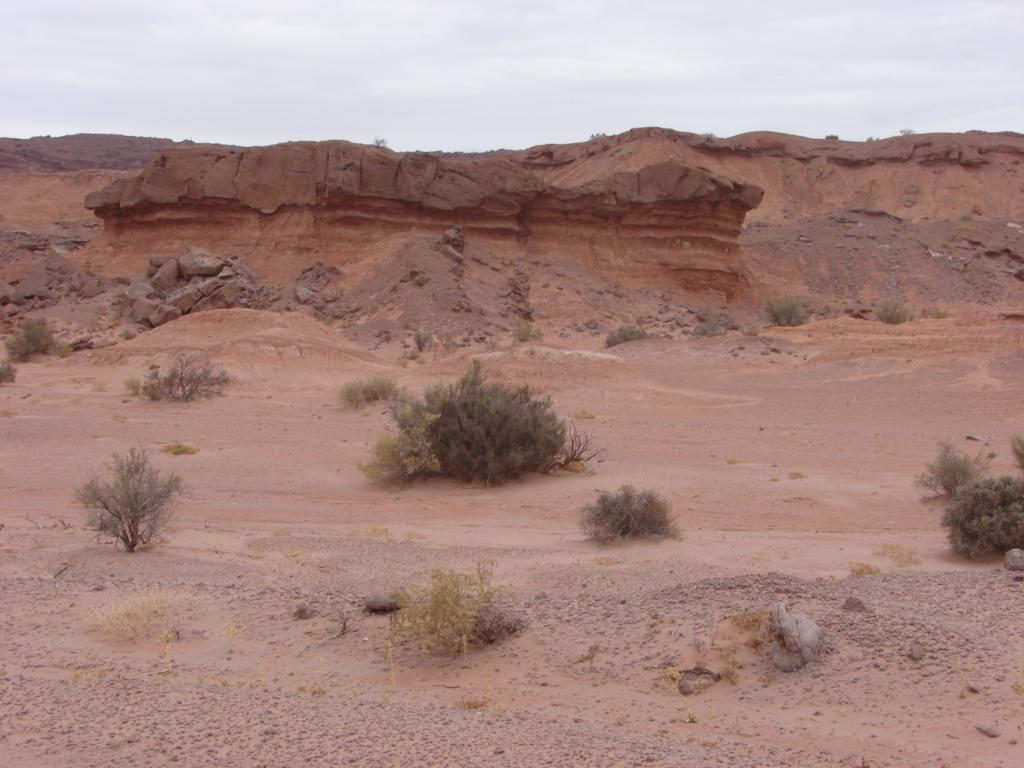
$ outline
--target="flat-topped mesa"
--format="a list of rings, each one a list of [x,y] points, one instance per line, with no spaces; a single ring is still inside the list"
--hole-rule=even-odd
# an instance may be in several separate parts
[[[289,279],[314,259],[338,266],[393,242],[395,235],[435,234],[457,224],[477,243],[511,258],[572,258],[615,280],[734,295],[745,285],[736,242],[746,213],[760,203],[762,190],[701,169],[669,154],[643,162],[617,162],[613,152],[581,152],[563,165],[558,179],[536,171],[527,151],[472,155],[404,153],[342,141],[291,143],[253,149],[201,145],[167,148],[137,176],[120,180],[88,196],[85,204],[105,221],[104,234],[89,248],[88,258],[101,270],[123,274],[138,272],[151,254],[199,246],[242,257],[270,279]]]

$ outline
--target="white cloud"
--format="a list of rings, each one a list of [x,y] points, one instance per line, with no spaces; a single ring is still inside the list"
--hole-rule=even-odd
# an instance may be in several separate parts
[[[899,130],[1024,130],[1024,48],[1019,41],[1024,5],[1017,0],[965,3],[961,0],[828,2],[732,0],[728,3],[595,0],[588,2],[386,1],[373,2],[190,0],[157,4],[111,0],[36,0],[5,9],[5,44],[0,51],[0,135],[60,134],[84,131],[128,133],[246,144],[298,139],[387,137],[395,149],[483,149],[582,139],[596,131],[612,132],[643,124],[726,134],[765,129],[812,135],[836,133],[849,138],[892,134]]]

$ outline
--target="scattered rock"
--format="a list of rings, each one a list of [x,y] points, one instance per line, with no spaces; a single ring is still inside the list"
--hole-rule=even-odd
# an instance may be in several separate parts
[[[1014,548],[1006,552],[1004,561],[1004,565],[1007,570],[1014,571],[1024,571],[1024,550],[1018,548]]]
[[[704,667],[695,667],[683,671],[678,681],[677,686],[680,693],[684,695],[692,695],[700,693],[713,685],[721,679],[720,675]]]
[[[925,656],[924,649],[919,645],[915,645],[908,649],[905,655],[913,661],[921,661]]]
[[[399,610],[399,604],[393,593],[376,593],[367,596],[364,601],[364,607],[367,612],[374,613],[391,613]]]
[[[161,293],[166,293],[172,291],[178,283],[180,272],[177,259],[172,258],[165,261],[163,265],[159,267],[150,280],[151,284]]]
[[[181,317],[182,313],[177,307],[167,304],[160,304],[155,310],[148,315],[147,320],[154,328]]]
[[[18,290],[6,282],[0,281],[0,305],[13,304],[21,303],[21,296]]]
[[[478,609],[473,635],[477,640],[486,644],[492,644],[500,641],[518,632],[525,626],[525,622],[519,614],[510,606],[498,603],[486,603]]]
[[[774,639],[770,652],[771,659],[777,668],[784,672],[791,672],[799,669],[817,657],[822,641],[822,632],[814,621],[790,612],[785,604],[780,602],[772,606],[770,613],[770,631]]]
[[[855,612],[866,612],[866,607],[862,600],[853,596],[847,597],[842,606],[844,610]]]
[[[187,278],[198,276],[216,276],[226,265],[226,260],[196,248],[190,248],[185,255],[178,259],[181,274]]]
[[[981,733],[990,738],[997,738],[1001,735],[1001,731],[996,724],[977,724],[976,729]]]
[[[149,317],[159,309],[162,305],[158,301],[144,297],[140,297],[134,301],[128,314],[131,320],[138,323],[145,323],[149,321]]]
[[[450,247],[459,253],[463,253],[465,246],[465,240],[463,232],[461,228],[456,226],[448,229],[442,234],[441,243]]]

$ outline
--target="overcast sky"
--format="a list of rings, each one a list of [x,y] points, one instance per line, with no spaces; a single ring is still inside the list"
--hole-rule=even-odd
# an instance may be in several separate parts
[[[580,140],[596,133],[653,125],[726,136],[753,130],[774,130],[813,136],[835,133],[850,139],[892,135],[899,131],[1024,130],[1024,0],[978,2],[943,0],[757,1],[530,0],[495,3],[487,0],[272,0],[10,0],[2,6],[3,44],[0,48],[0,136],[106,132],[242,144],[263,144],[287,140],[341,138],[364,141],[383,136],[394,149],[478,150]]]

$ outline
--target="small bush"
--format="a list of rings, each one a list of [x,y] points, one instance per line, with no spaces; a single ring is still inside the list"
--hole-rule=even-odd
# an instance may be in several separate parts
[[[927,465],[924,473],[916,478],[916,483],[937,496],[954,496],[964,487],[981,479],[985,474],[989,465],[989,459],[980,453],[976,457],[971,457],[956,450],[951,444],[943,443],[935,460]]]
[[[392,639],[396,641],[408,638],[414,640],[423,654],[455,655],[466,652],[473,641],[484,641],[495,636],[491,610],[497,590],[490,585],[491,564],[480,563],[472,575],[438,569],[431,572],[429,586],[413,588],[396,593],[399,610],[394,616],[392,627]]]
[[[390,400],[396,400],[400,394],[400,389],[392,379],[383,376],[379,376],[348,383],[343,386],[339,395],[339,400],[347,409],[354,410],[368,403]]]
[[[803,304],[793,300],[784,299],[782,300],[769,300],[766,304],[766,309],[770,322],[776,326],[791,327],[800,326],[808,322],[809,316],[807,309]]]
[[[1011,450],[1014,456],[1016,462],[1019,468],[1024,472],[1024,437],[1016,437],[1011,438]]]
[[[884,299],[879,305],[875,312],[877,319],[886,324],[901,324],[909,321],[913,319],[913,313],[904,303],[896,299]]]
[[[715,320],[708,320],[699,323],[692,328],[691,335],[699,337],[711,337],[724,335],[727,329],[719,322]]]
[[[124,381],[125,390],[129,395],[137,397],[142,395],[143,382],[140,379],[132,377],[134,378],[129,378]]]
[[[614,493],[602,491],[595,502],[584,507],[581,520],[581,526],[585,534],[598,541],[606,542],[618,539],[651,536],[658,536],[674,538],[679,536],[668,503],[653,491],[639,491],[627,484]]]
[[[165,399],[186,402],[201,398],[207,398],[222,394],[224,388],[230,381],[230,377],[223,369],[217,368],[200,355],[182,353],[174,357],[166,373],[161,375],[159,367],[152,368],[146,378],[139,386],[139,392],[152,400],[157,401]],[[134,388],[134,380],[130,379],[126,384],[130,392]]]
[[[186,455],[193,455],[199,452],[200,449],[191,445],[178,442],[173,442],[163,445],[162,452],[175,456]]]
[[[513,331],[513,336],[516,341],[522,343],[539,340],[543,338],[542,332],[535,326],[531,323],[524,321],[519,323]]]
[[[175,499],[181,492],[181,479],[173,473],[164,478],[149,464],[148,455],[144,449],[132,448],[126,457],[114,454],[113,481],[105,482],[94,477],[78,489],[76,496],[78,503],[90,513],[89,526],[99,533],[111,536],[120,542],[127,552],[132,552],[139,546],[146,546],[167,523]]]
[[[993,554],[1002,554],[1013,548],[1024,548],[1024,479],[1006,476],[978,481],[963,488],[945,513],[943,523],[948,529],[949,540],[955,551],[971,558]]]
[[[417,351],[423,352],[431,348],[435,342],[432,335],[423,331],[417,331],[414,335],[414,341]]]
[[[56,349],[57,344],[52,331],[45,321],[39,320],[25,320],[20,327],[19,333],[7,339],[5,343],[8,353],[12,359],[19,361],[26,361],[36,354],[49,354]]]
[[[579,430],[574,423],[570,422],[567,430],[563,448],[555,460],[555,465],[563,468],[569,465],[584,465],[592,461],[601,454],[601,450],[594,447],[590,435]]]
[[[11,383],[15,381],[16,377],[16,368],[9,363],[0,364],[0,383]]]
[[[163,591],[150,591],[131,596],[94,612],[90,622],[92,628],[103,633],[124,641],[151,641],[160,639],[168,632],[173,633],[172,623],[186,606],[186,601],[174,594]]]
[[[637,326],[623,326],[607,334],[605,344],[608,349],[623,343],[647,338],[647,334],[645,330]]]
[[[422,399],[400,402],[391,410],[400,434],[377,441],[372,459],[361,468],[370,478],[387,482],[406,481],[433,475],[453,477],[466,482],[477,481],[490,485],[503,483],[528,472],[549,471],[565,445],[565,428],[552,410],[550,399],[536,396],[528,387],[513,388],[503,384],[487,382],[478,361],[474,363],[469,372],[454,384],[430,387]]]

